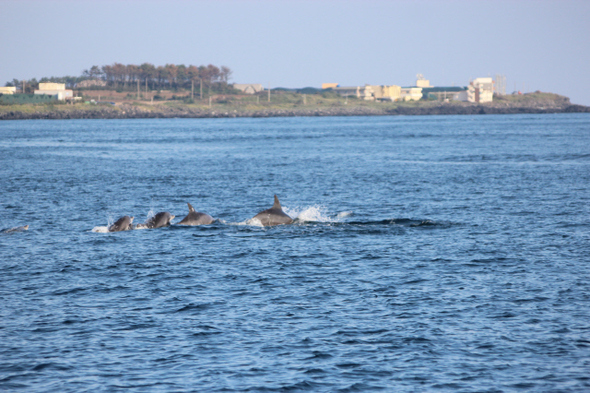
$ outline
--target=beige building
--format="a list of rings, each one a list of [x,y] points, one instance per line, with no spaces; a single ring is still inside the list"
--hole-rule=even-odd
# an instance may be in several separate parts
[[[3,94],[12,95],[16,93],[16,87],[13,87],[10,86],[6,87],[0,87],[0,94]]]
[[[389,86],[379,85],[367,85],[363,86],[335,87],[330,87],[333,91],[341,96],[347,97],[352,96],[356,97],[360,99],[369,101],[382,100],[396,101],[400,98],[401,90],[400,86],[393,85]]]
[[[396,85],[389,85],[391,86],[383,85],[365,85],[365,100],[393,101],[399,100],[401,96],[401,87]]]
[[[264,91],[264,88],[262,84],[233,84],[234,88],[243,92],[247,94],[254,94],[258,92]]]
[[[39,83],[39,89],[34,91],[34,95],[46,95],[53,96],[59,100],[68,100],[73,98],[73,90],[65,90],[65,84],[61,83]]]
[[[382,92],[381,97],[379,97],[383,100],[396,101],[400,100],[401,96],[401,86],[393,85],[389,85],[391,86],[381,86]]]
[[[425,79],[423,75],[421,74],[417,74],[416,86],[418,87],[425,88],[433,87],[432,85],[431,87],[429,80]]]
[[[466,96],[468,102],[484,103],[493,101],[493,81],[491,77],[484,78],[477,78],[470,82],[468,87]]]

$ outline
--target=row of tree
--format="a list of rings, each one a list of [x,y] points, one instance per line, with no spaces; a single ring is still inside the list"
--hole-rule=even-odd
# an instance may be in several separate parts
[[[21,87],[24,81],[26,90],[40,83],[46,82],[65,83],[67,88],[76,88],[80,82],[89,80],[104,81],[107,87],[116,88],[134,88],[139,81],[142,88],[159,89],[166,89],[190,88],[194,86],[200,86],[201,82],[203,87],[224,90],[233,72],[226,66],[219,67],[212,65],[203,66],[166,64],[165,66],[155,66],[149,63],[144,63],[140,65],[116,63],[100,67],[95,65],[83,71],[82,75],[78,77],[67,76],[63,77],[45,77],[39,80],[35,78],[26,81],[14,79],[5,85]]]

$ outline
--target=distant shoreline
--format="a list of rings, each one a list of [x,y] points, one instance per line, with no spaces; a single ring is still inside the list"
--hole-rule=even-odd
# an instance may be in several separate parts
[[[549,93],[532,93],[519,96],[503,96],[491,103],[479,104],[453,101],[449,102],[429,101],[382,103],[353,100],[347,101],[335,99],[320,99],[309,105],[305,105],[300,102],[280,102],[280,96],[276,98],[277,102],[258,104],[239,103],[228,101],[215,103],[211,106],[197,103],[186,104],[181,102],[157,102],[153,104],[144,102],[128,102],[89,104],[46,104],[0,105],[0,120],[63,119],[114,119],[169,118],[227,118],[246,117],[250,118],[271,117],[361,116],[470,115],[503,114],[590,113],[590,107],[569,103],[569,98]]]

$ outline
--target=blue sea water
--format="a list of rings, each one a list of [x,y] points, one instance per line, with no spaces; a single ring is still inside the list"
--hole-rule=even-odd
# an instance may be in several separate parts
[[[590,117],[586,114],[555,115],[205,119],[10,121],[0,122],[0,229],[29,225],[28,230],[0,234],[0,392],[418,392],[590,392]],[[139,224],[158,211],[170,211],[178,222],[188,213],[186,202],[218,219],[213,225],[196,227],[177,226],[112,233],[101,231],[123,214],[133,216]],[[276,193],[287,213],[296,219],[294,225],[274,227],[253,226],[249,219],[272,204]]]

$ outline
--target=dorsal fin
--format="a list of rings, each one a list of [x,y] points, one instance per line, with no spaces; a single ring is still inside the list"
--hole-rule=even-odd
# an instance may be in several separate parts
[[[195,212],[195,210],[190,203],[187,203],[189,211],[190,212]]]
[[[272,209],[282,209],[282,208],[279,201],[278,197],[275,195],[274,196],[274,203],[272,207]]]

